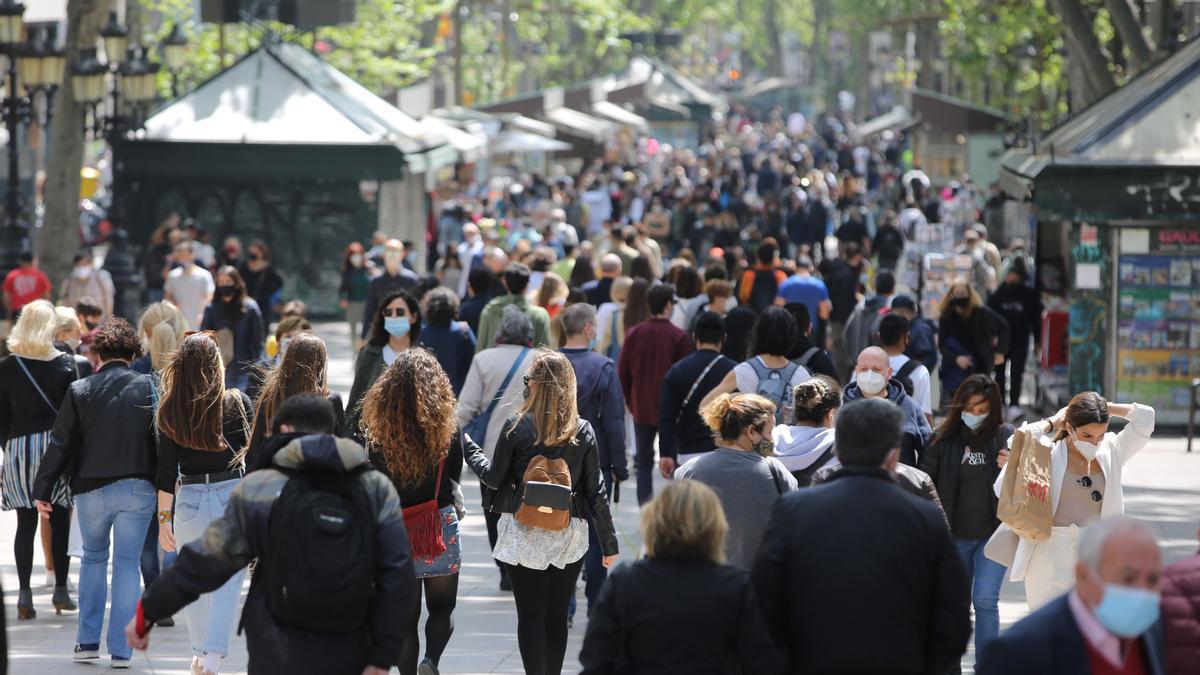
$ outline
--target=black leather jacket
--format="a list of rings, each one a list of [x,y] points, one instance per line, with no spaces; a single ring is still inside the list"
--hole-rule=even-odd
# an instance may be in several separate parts
[[[73,357],[64,353],[53,359],[46,361],[10,355],[0,360],[0,442],[5,442],[14,438],[47,431],[53,428],[57,411],[70,384],[77,379]],[[54,407],[48,405],[16,362],[19,357]]]
[[[54,482],[61,476],[66,477],[74,494],[87,492],[124,478],[143,478],[152,482],[157,464],[157,445],[153,425],[153,376],[137,373],[121,362],[109,362],[95,374],[72,383],[63,401],[34,484],[34,499],[49,501]]]
[[[523,477],[530,460],[537,455],[566,460],[572,479],[572,517],[582,517],[589,512],[604,555],[617,555],[618,545],[607,496],[601,480],[596,439],[592,427],[586,420],[580,419],[574,442],[570,445],[551,447],[535,443],[536,432],[529,416],[513,417],[505,421],[490,462],[482,450],[472,444],[465,447],[467,463],[489,490],[484,499],[484,507],[495,513],[516,513],[524,493]]]

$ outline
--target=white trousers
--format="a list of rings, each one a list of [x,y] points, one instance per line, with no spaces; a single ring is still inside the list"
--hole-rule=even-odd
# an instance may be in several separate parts
[[[1079,530],[1078,526],[1053,526],[1050,539],[1037,544],[1031,554],[1025,578],[1025,584],[1027,603],[1031,613],[1072,589],[1075,584],[1075,567],[1077,560],[1078,538]]]

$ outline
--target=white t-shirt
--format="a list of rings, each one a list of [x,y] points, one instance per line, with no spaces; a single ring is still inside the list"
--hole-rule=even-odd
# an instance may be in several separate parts
[[[382,351],[382,356],[385,366],[391,366],[399,354],[391,348],[390,345],[384,344]]]
[[[602,231],[604,221],[610,219],[612,215],[612,208],[611,195],[604,189],[593,189],[583,193],[580,198],[582,202],[587,208],[587,231],[589,235],[594,235]]]
[[[735,375],[738,391],[742,393],[756,393],[759,382],[759,377],[750,361],[745,361],[734,367],[733,371]],[[797,385],[809,380],[812,376],[806,368],[798,365],[791,378],[789,387],[793,388]],[[758,355],[752,358],[758,360],[763,367],[770,368]]]
[[[192,330],[200,329],[204,312],[212,295],[215,291],[215,285],[211,273],[198,265],[193,265],[187,274],[181,266],[170,271],[164,285],[164,292],[178,308]]]

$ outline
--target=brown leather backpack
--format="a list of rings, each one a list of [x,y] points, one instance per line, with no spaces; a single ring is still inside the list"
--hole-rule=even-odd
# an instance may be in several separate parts
[[[514,516],[517,522],[528,527],[558,531],[566,529],[570,522],[570,511],[573,492],[571,475],[567,462],[561,458],[551,459],[538,454],[530,460],[523,477],[525,487],[521,503]]]

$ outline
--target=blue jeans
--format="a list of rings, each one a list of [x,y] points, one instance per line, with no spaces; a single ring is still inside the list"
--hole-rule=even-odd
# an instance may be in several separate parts
[[[124,479],[95,490],[76,495],[76,510],[84,551],[80,569],[77,644],[99,644],[108,590],[107,575],[111,535],[113,552],[112,594],[107,641],[110,656],[129,659],[133,653],[124,636],[124,628],[133,617],[140,593],[139,562],[149,524],[156,507],[156,489],[150,481],[143,479]]]
[[[987,539],[972,540],[956,539],[955,543],[965,568],[968,578],[971,582],[971,594],[975,615],[975,657],[977,663],[985,647],[998,636],[1000,623],[999,619],[998,600],[1006,568],[984,556],[984,550]]]
[[[177,552],[164,552],[159,544],[159,528],[157,518],[152,516],[148,529],[145,543],[141,554],[140,565],[143,583],[146,588],[150,587],[162,572],[174,562]]]
[[[235,574],[214,592],[205,594],[184,608],[190,641],[195,656],[202,656],[206,651],[225,655],[236,624],[238,602],[245,570]],[[240,478],[209,484],[183,485],[179,487],[175,503],[174,531],[178,548],[201,538],[210,523],[224,514],[232,491],[240,482]]]

